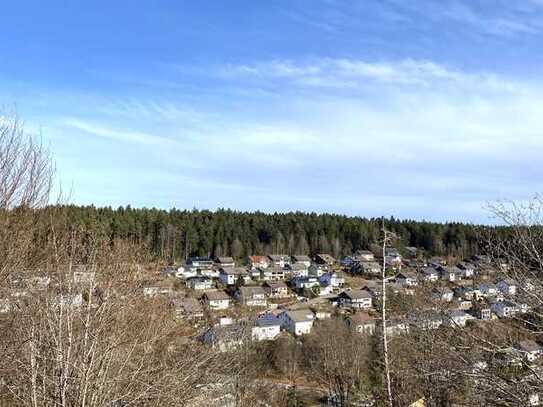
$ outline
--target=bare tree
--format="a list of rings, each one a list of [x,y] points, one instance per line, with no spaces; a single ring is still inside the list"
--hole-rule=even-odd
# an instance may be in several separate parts
[[[386,283],[387,279],[386,272],[386,253],[387,247],[396,237],[396,235],[385,228],[384,218],[382,224],[383,239],[382,244],[382,283],[381,306],[381,329],[383,352],[383,357],[385,380],[387,391],[388,405],[392,407],[393,405],[392,389],[391,382],[390,367],[388,349],[387,323],[386,308],[387,292]]]

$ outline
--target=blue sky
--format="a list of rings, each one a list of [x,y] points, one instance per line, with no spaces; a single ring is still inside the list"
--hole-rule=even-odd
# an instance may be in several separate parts
[[[228,207],[243,210],[286,211],[297,210],[438,220],[489,221],[484,204],[499,199],[523,200],[541,191],[543,139],[543,51],[543,0],[386,0],[168,1],[136,2],[112,1],[22,1],[3,4],[3,22],[0,28],[0,102],[7,107],[15,105],[28,130],[41,134],[54,151],[59,178],[64,188],[73,188],[72,201],[83,204],[202,208]]]

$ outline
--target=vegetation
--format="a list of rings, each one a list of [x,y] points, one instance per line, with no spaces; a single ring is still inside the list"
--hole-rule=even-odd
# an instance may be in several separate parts
[[[300,212],[267,214],[260,212],[249,213],[223,209],[215,211],[201,210],[186,210],[134,209],[129,206],[113,209],[109,207],[79,206],[62,206],[73,223],[106,233],[112,241],[118,238],[140,244],[146,244],[154,254],[170,261],[180,261],[189,256],[231,256],[239,260],[251,254],[268,254],[272,253],[301,254],[329,253],[337,257],[350,254],[358,250],[371,249],[381,236],[382,220],[331,214],[304,213]],[[479,228],[473,225],[456,223],[443,224],[390,218],[385,221],[385,227],[399,237],[397,246],[414,246],[425,249],[429,254],[466,257],[478,252],[478,238]]]

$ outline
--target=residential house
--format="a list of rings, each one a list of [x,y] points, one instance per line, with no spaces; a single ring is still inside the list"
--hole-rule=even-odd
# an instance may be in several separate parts
[[[224,268],[235,267],[235,262],[233,258],[231,257],[217,257],[216,262],[217,266],[221,268]]]
[[[518,306],[514,303],[510,301],[497,301],[491,304],[491,309],[498,317],[503,318],[511,318],[521,311]]]
[[[242,286],[237,289],[235,293],[235,298],[242,304],[249,307],[258,307],[262,306],[264,307],[267,305],[266,294],[263,288],[259,286]]]
[[[306,266],[307,269],[311,264],[311,260],[309,256],[305,255],[293,255],[292,258],[293,264],[300,264]]]
[[[292,276],[301,276],[303,277],[308,276],[308,269],[310,268],[303,263],[295,263],[288,266],[288,270]]]
[[[281,320],[277,317],[272,314],[267,314],[265,317],[257,318],[252,327],[251,338],[255,341],[275,340],[280,334],[281,328]]]
[[[184,265],[186,266],[180,266],[176,269],[175,274],[176,277],[181,279],[185,279],[185,280],[192,277],[196,277],[198,275],[198,271],[197,268]]]
[[[456,267],[440,267],[438,270],[440,274],[440,278],[445,281],[452,282],[454,282],[461,279],[461,274],[462,276],[461,270]]]
[[[148,286],[143,288],[143,295],[146,297],[154,297],[160,295],[169,296],[173,294],[173,291],[171,287],[152,286]]]
[[[264,283],[263,288],[269,298],[287,298],[290,296],[287,285],[282,281],[268,281]]]
[[[441,327],[443,323],[443,319],[436,311],[430,310],[426,310],[424,311],[412,312],[408,317],[408,321],[410,325],[422,330],[430,330],[437,329]]]
[[[401,268],[402,262],[402,257],[399,252],[395,249],[391,248],[392,249],[386,249],[385,263],[387,267],[397,268]]]
[[[423,269],[422,273],[424,281],[430,282],[434,282],[438,280],[439,278],[439,274],[437,270],[435,268],[431,267],[426,267],[428,268]]]
[[[525,359],[525,360],[529,362],[533,362],[538,359],[543,355],[543,348],[536,342],[532,340],[525,340],[519,342],[517,348],[521,353]]]
[[[320,286],[320,283],[317,277],[311,277],[307,276],[309,277],[294,277],[291,281],[292,287],[293,287],[297,290],[302,290],[306,288],[311,288],[315,287]]]
[[[475,272],[475,267],[472,263],[466,262],[460,262],[457,266],[457,268],[461,271],[462,277],[463,278],[468,279],[473,277]]]
[[[372,307],[372,295],[368,292],[364,290],[356,289],[343,291],[338,297],[340,306],[353,309],[368,309]]]
[[[470,300],[477,300],[478,298],[477,293],[474,288],[467,286],[459,286],[454,289],[454,294],[457,298],[461,299]]]
[[[219,281],[225,285],[231,286],[234,285],[239,281],[245,283],[249,280],[249,276],[247,270],[242,267],[230,267],[226,268],[222,268],[219,273]]]
[[[457,309],[455,310],[451,310],[445,313],[443,321],[444,325],[455,327],[465,327],[468,320],[474,319],[475,318],[462,310]]]
[[[319,279],[320,284],[324,286],[330,286],[334,288],[342,287],[345,283],[345,278],[339,273],[332,272],[328,272],[328,273],[323,274]]]
[[[307,310],[295,310],[285,311],[279,315],[282,327],[289,332],[297,336],[306,334],[310,333],[313,325],[314,319],[314,315],[311,310],[305,309]]]
[[[443,302],[450,302],[453,300],[454,294],[452,290],[447,287],[435,287],[432,291],[432,296],[435,300]]]
[[[392,319],[388,321],[387,322],[386,329],[386,333],[389,337],[398,336],[400,335],[409,333],[410,328],[408,323],[409,322],[398,319]]]
[[[513,280],[509,278],[508,279],[504,279],[499,281],[496,286],[498,290],[502,293],[507,296],[512,296],[516,295],[517,291],[517,283]]]
[[[190,266],[195,267],[199,269],[204,269],[211,268],[215,265],[212,259],[208,257],[192,257],[187,260],[187,264]]]
[[[202,300],[210,309],[215,310],[224,310],[229,308],[230,302],[230,297],[223,291],[209,291],[203,294]]]
[[[289,265],[291,262],[290,256],[283,254],[273,254],[268,256],[268,257],[270,261],[270,265],[274,265],[278,267],[283,268],[287,265]]]
[[[200,275],[204,277],[208,277],[212,279],[218,279],[220,275],[220,271],[218,269],[214,268],[204,268],[199,270]]]
[[[484,303],[476,303],[472,308],[471,314],[472,313],[477,319],[484,320],[490,320],[492,317],[492,312],[490,307]]]
[[[351,268],[356,262],[354,258],[354,256],[346,256],[339,260],[340,266],[348,268]]]
[[[186,286],[191,289],[198,290],[207,290],[212,288],[213,286],[213,281],[208,277],[203,276],[199,276],[197,277],[193,277],[186,280]]]
[[[408,255],[413,258],[416,257],[417,257],[418,251],[419,250],[415,247],[407,246],[409,247],[405,247],[405,250]]]
[[[492,297],[497,295],[498,291],[496,285],[491,283],[482,283],[479,285],[479,289],[481,293],[481,296],[486,297]]]
[[[315,263],[319,265],[326,265],[331,267],[337,263],[337,260],[331,256],[332,255],[320,253],[315,256]]]
[[[248,341],[248,332],[247,327],[242,324],[236,323],[225,325],[217,325],[212,327],[205,331],[201,338],[203,343],[217,349],[222,352],[229,351],[235,349]]]
[[[347,324],[350,328],[356,332],[371,335],[375,333],[376,323],[374,318],[363,312],[358,312],[349,316],[347,319]]]
[[[261,279],[265,281],[279,281],[284,280],[286,276],[285,274],[285,270],[286,269],[275,266],[274,267],[270,267],[261,270]]]
[[[358,261],[364,261],[371,262],[375,260],[375,256],[374,256],[373,252],[369,251],[358,251],[355,255],[355,260]]]
[[[316,264],[312,264],[308,269],[308,276],[315,277],[320,277],[325,273],[328,271],[328,267],[325,265]]]
[[[444,258],[440,257],[432,257],[428,262],[431,267],[433,267],[437,269],[447,266],[447,262]]]
[[[417,286],[418,284],[418,280],[416,274],[413,272],[405,271],[396,275],[395,279],[398,284],[403,287],[410,287]]]
[[[382,268],[380,264],[374,261],[362,261],[354,264],[354,265],[351,269],[351,273],[355,274],[359,274],[380,275],[382,272]]]
[[[256,268],[263,269],[269,267],[270,263],[270,259],[266,256],[254,255],[256,256],[249,256],[248,261],[249,259],[249,264],[251,269],[258,269]]]

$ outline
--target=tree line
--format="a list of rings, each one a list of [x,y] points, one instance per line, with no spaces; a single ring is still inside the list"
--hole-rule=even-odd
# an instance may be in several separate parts
[[[329,253],[336,257],[352,254],[358,250],[366,250],[378,243],[381,235],[382,219],[347,216],[343,215],[296,212],[282,213],[244,212],[222,209],[214,211],[193,209],[189,210],[121,207],[117,208],[67,205],[61,207],[74,224],[106,234],[112,242],[118,239],[146,245],[152,254],[173,262],[181,261],[191,256],[231,256],[237,259],[242,259],[249,255],[274,253],[301,254]],[[481,227],[470,224],[401,220],[393,218],[385,219],[385,227],[399,236],[398,247],[413,246],[424,249],[429,255],[449,255],[463,257],[470,256],[480,251],[479,242]]]

